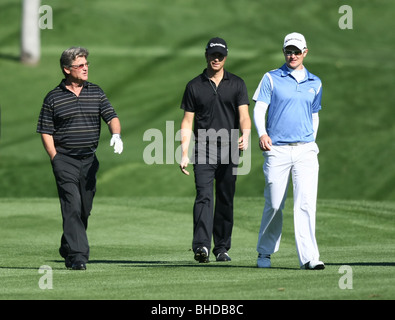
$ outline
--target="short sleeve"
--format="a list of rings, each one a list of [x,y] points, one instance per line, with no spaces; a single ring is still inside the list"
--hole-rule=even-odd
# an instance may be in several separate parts
[[[263,77],[256,90],[254,94],[253,99],[255,101],[260,101],[264,102],[269,105],[271,101],[271,97],[273,88],[273,82],[271,77],[269,73],[266,73]]]

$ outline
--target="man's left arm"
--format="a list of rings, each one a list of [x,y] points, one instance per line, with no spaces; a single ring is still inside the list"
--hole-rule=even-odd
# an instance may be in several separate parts
[[[317,135],[318,131],[319,123],[319,117],[318,112],[312,114],[313,128],[314,133],[313,131],[314,140],[316,140]]]
[[[248,147],[249,138],[251,131],[251,121],[248,110],[248,105],[243,105],[239,106],[239,117],[240,125],[241,135],[239,139],[239,150],[246,150]]]
[[[316,96],[313,102],[312,109],[312,116],[314,141],[316,139],[319,125],[319,117],[318,113],[322,108],[321,104],[322,98],[322,84],[320,80]]]
[[[111,141],[110,142],[110,146],[114,146],[114,153],[116,153],[121,154],[123,150],[123,143],[121,139],[121,126],[120,121],[118,117],[116,117],[112,119],[106,124],[108,124],[109,130],[112,135]]]

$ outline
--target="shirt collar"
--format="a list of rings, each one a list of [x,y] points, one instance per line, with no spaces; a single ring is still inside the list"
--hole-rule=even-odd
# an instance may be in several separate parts
[[[281,72],[281,76],[285,77],[291,74],[291,72],[287,66],[286,63],[280,68]],[[305,66],[304,68],[306,72],[306,75],[308,80],[312,80],[313,78],[313,77],[309,72]]]
[[[223,69],[224,71],[223,80],[228,80],[229,78],[229,73],[224,69]],[[208,79],[207,73],[207,69],[208,68],[204,69],[202,75],[204,79]]]
[[[63,89],[63,90],[67,90],[66,85],[65,86],[66,79],[64,78],[59,85],[59,87]],[[86,87],[90,85],[91,84],[87,81],[86,80],[83,84],[83,87]]]

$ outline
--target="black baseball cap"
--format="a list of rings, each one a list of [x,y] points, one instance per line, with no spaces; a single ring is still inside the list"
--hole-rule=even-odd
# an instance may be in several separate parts
[[[210,39],[206,47],[206,53],[208,54],[219,53],[225,56],[227,56],[228,52],[228,48],[225,40],[221,38],[217,37]]]

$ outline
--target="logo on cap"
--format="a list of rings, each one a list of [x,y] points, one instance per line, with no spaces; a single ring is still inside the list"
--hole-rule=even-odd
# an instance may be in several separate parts
[[[301,50],[303,50],[307,47],[306,42],[306,41],[303,35],[299,33],[294,32],[287,35],[286,36],[284,40],[284,43],[283,48],[293,45],[297,47]]]
[[[218,43],[210,43],[210,47],[213,47],[220,46],[226,49],[226,46],[224,44]]]
[[[227,45],[224,39],[217,37],[213,38],[211,38],[207,44],[206,49],[206,53],[211,54],[218,52],[224,55],[225,56],[227,55],[228,51]]]

